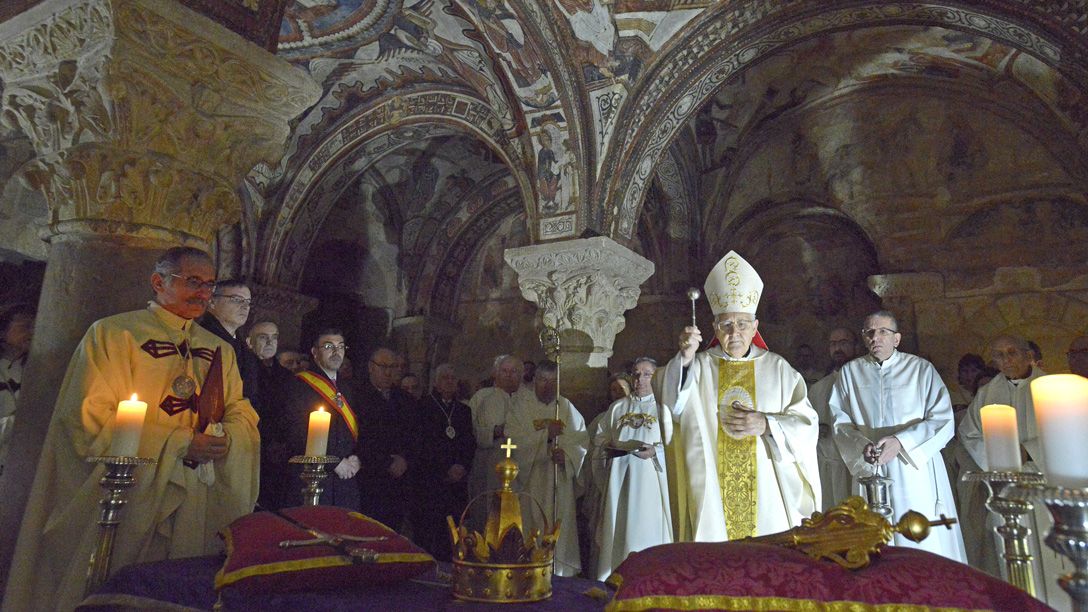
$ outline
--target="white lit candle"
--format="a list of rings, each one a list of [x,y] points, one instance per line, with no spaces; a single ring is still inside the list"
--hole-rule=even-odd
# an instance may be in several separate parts
[[[317,410],[311,413],[309,419],[307,440],[305,452],[305,456],[326,456],[331,418],[331,414],[325,411],[322,405]]]
[[[1031,388],[1037,425],[1045,462],[1046,474],[1049,484],[1066,487],[1088,487],[1088,379],[1074,374],[1058,374],[1039,377],[1031,382]]]
[[[114,456],[124,456],[133,457],[137,455],[143,425],[146,413],[147,406],[146,402],[138,401],[137,394],[133,393],[130,400],[119,401],[112,436],[109,455]]]
[[[992,471],[1020,471],[1022,467],[1016,409],[1008,405],[993,404],[981,407],[982,430],[988,467]]]

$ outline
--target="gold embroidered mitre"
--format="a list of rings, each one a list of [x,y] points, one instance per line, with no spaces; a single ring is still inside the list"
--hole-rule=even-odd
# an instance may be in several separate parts
[[[735,251],[730,251],[713,267],[704,284],[704,290],[714,315],[730,312],[740,312],[754,315],[764,286],[763,282],[754,268]]]

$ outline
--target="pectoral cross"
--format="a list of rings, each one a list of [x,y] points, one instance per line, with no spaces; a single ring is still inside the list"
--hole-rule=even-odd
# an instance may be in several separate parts
[[[517,446],[513,444],[511,438],[507,438],[507,442],[501,445],[500,444],[500,448],[506,451],[506,457],[507,459],[511,458],[511,453],[515,448],[516,450]]]

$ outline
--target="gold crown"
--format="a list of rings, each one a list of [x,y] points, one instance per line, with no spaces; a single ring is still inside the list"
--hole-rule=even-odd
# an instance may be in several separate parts
[[[452,566],[452,584],[454,597],[462,600],[486,602],[511,603],[540,601],[552,595],[551,581],[555,546],[559,536],[559,521],[542,532],[538,528],[528,535],[524,533],[519,495],[510,488],[518,473],[517,464],[510,459],[510,453],[516,446],[509,440],[500,447],[507,451],[507,457],[494,467],[502,482],[502,488],[476,497],[463,512],[460,526],[455,525],[452,517],[447,517],[453,545]],[[468,530],[465,519],[476,500],[488,498],[488,516],[483,534]],[[530,496],[526,495],[534,503],[538,503]]]

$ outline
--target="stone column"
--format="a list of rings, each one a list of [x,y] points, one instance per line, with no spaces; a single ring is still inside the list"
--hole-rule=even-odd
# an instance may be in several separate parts
[[[303,317],[318,306],[319,300],[290,289],[257,284],[250,282],[249,286],[254,300],[254,304],[249,320],[250,324],[260,321],[271,321],[277,324],[279,331],[279,348],[305,349],[301,344],[301,329]],[[308,353],[308,349],[302,351]]]
[[[429,378],[434,367],[446,360],[450,353],[450,343],[452,336],[460,330],[455,324],[441,318],[418,315],[394,319],[392,323],[392,334],[396,347],[406,355],[408,361],[409,371],[419,376],[422,387],[425,391],[429,389],[432,382]]]
[[[105,315],[140,307],[152,297],[149,281],[151,264],[166,247],[185,244],[208,248],[220,226],[236,222],[241,212],[236,187],[257,163],[277,164],[289,130],[288,121],[316,101],[320,90],[305,73],[178,3],[159,0],[48,0],[0,25],[0,122],[28,135],[38,155],[21,169],[19,177],[44,195],[49,209],[44,238],[50,245],[35,334],[17,418],[10,461],[0,480],[0,533],[0,576],[6,577],[18,527],[65,367],[87,325]]]
[[[587,419],[602,409],[606,399],[607,367],[616,334],[625,327],[624,312],[636,306],[640,292],[640,286],[654,271],[653,263],[605,236],[543,244],[507,250],[504,255],[506,262],[517,272],[519,286],[524,297],[539,306],[542,325],[555,327],[560,332],[561,350],[561,392],[579,407]]]

